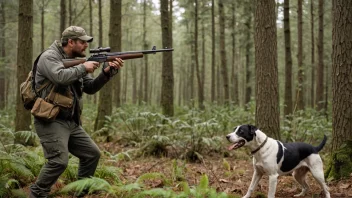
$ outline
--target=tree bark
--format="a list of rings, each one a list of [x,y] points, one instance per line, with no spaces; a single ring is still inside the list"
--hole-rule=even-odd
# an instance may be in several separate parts
[[[228,104],[229,102],[229,88],[228,73],[226,56],[225,39],[225,20],[224,5],[223,0],[219,0],[218,7],[219,5],[219,21],[220,27],[219,25],[220,31],[220,47],[221,67],[221,72],[223,80],[224,100],[225,104]]]
[[[275,10],[276,12],[276,5],[275,0],[263,0],[259,1],[256,1],[255,24],[255,54],[256,76],[256,125],[271,137],[276,139],[280,139],[279,107],[278,82],[277,48],[277,40],[276,17]]]
[[[305,106],[304,101],[304,92],[305,94],[304,87],[304,76],[303,57],[303,21],[302,16],[303,18],[302,7],[302,1],[304,0],[298,0],[298,12],[297,10],[298,20],[297,24],[298,32],[298,52],[297,56],[298,62],[298,72],[297,77],[298,79],[298,83],[296,87],[296,109],[299,110],[303,110]]]
[[[196,72],[198,87],[198,107],[200,110],[204,110],[205,109],[204,102],[204,90],[202,85],[201,72],[199,68],[198,49],[198,0],[196,0],[194,1],[195,5],[195,21],[194,40],[194,45],[195,47],[194,52],[195,60]]]
[[[315,1],[311,0],[310,4],[311,24],[311,107],[314,108],[315,108],[315,44],[314,27],[314,2]]]
[[[215,75],[215,66],[216,68],[215,59],[215,5],[214,0],[212,0],[211,13],[211,36],[212,40],[211,42],[212,46],[211,48],[212,52],[211,59],[211,102],[214,102],[216,97],[215,96],[215,88],[216,90],[215,83],[216,82]]]
[[[352,24],[351,20],[352,16],[352,1],[340,0],[334,0],[332,3],[332,22],[333,26],[332,35],[332,95],[333,99],[332,106],[333,119],[332,124],[333,130],[332,137],[331,158],[329,167],[327,170],[326,175],[328,178],[337,180],[344,177],[349,177],[352,172],[352,151],[352,100],[351,102],[352,88],[351,74],[352,72],[352,58],[351,53],[352,39],[352,35],[347,33],[352,31]]]
[[[232,19],[231,23],[232,35],[232,65],[231,74],[232,88],[231,90],[232,100],[235,105],[239,105],[239,99],[238,80],[238,71],[236,60],[236,13],[236,0],[233,0],[232,5]]]
[[[163,114],[167,116],[173,116],[174,114],[173,93],[174,79],[173,74],[173,70],[172,53],[163,53],[162,58],[162,80],[161,101],[161,105],[163,110]],[[160,18],[161,20],[162,40],[162,44],[163,48],[172,48],[171,37],[169,28],[170,24],[169,17],[168,5],[168,1],[162,0],[160,0],[160,10],[161,14]]]
[[[5,3],[4,1],[0,1],[0,68],[4,68],[5,64],[6,51],[5,50],[5,21],[6,23],[5,14]],[[4,109],[6,105],[6,101],[5,98],[6,94],[5,83],[6,80],[5,75],[5,71],[4,69],[0,69],[0,110]]]
[[[318,42],[318,47],[317,45],[318,51],[318,62],[316,84],[316,109],[319,111],[323,109],[324,107],[324,57],[324,40],[323,42],[324,34],[324,7],[324,0],[319,0],[319,22],[318,27],[319,25]]]
[[[148,83],[149,79],[148,77],[149,73],[148,66],[148,57],[147,55],[144,59],[144,103],[145,101],[147,105],[149,103],[148,94]],[[149,47],[146,36],[147,34],[146,22],[147,16],[147,9],[146,11],[147,5],[147,0],[144,0],[143,7],[143,45],[144,49],[149,49]]]
[[[285,48],[285,80],[284,101],[284,116],[286,116],[292,114],[292,64],[291,45],[291,41],[290,20],[290,0],[284,0],[284,28]]]
[[[109,38],[109,43],[112,51],[121,51],[121,27],[120,23],[121,19],[121,12],[119,12],[121,9],[121,1],[117,0],[110,0],[110,15]],[[112,112],[112,95],[113,83],[111,79],[99,92],[98,113],[96,118],[94,130],[99,130],[104,126],[105,116],[111,116]],[[99,27],[102,28],[102,24],[103,22],[101,16],[101,12],[99,15]],[[106,141],[112,140],[107,131],[107,132],[101,135],[107,136]],[[99,43],[102,43],[101,39],[103,37],[99,35]],[[99,10],[101,10],[101,3],[99,3]],[[99,34],[101,33],[100,30],[99,28]]]
[[[247,110],[248,105],[246,105],[250,102],[252,94],[251,78],[252,78],[251,62],[251,45],[252,45],[251,41],[251,37],[252,31],[251,33],[252,15],[252,7],[251,3],[248,3],[245,8],[247,14],[246,23],[245,21],[246,31],[245,35],[246,37],[246,44],[245,51],[246,49],[245,56],[245,62],[246,76],[246,80],[245,87],[246,85],[245,94],[245,107]]]
[[[17,59],[17,85],[25,81],[32,67],[33,43],[33,0],[19,0],[18,25],[18,36]],[[20,94],[16,94],[16,108],[15,127],[15,131],[21,131],[30,130],[31,120],[31,116],[30,111],[26,110],[23,105]],[[28,145],[34,145],[34,141],[30,140],[26,143],[22,141],[20,137],[16,137],[15,142]],[[17,86],[17,93],[20,93],[19,86]]]
[[[58,38],[61,38],[61,34],[66,28],[66,0],[61,0],[60,3],[60,37]]]

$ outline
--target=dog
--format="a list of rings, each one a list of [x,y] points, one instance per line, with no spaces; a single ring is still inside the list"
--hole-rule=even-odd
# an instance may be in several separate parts
[[[295,143],[283,143],[269,137],[255,126],[251,125],[240,125],[235,128],[234,131],[226,136],[227,140],[233,144],[228,149],[230,150],[237,149],[243,146],[249,147],[252,151],[254,172],[250,186],[246,194],[243,198],[250,198],[252,192],[254,191],[263,175],[266,174],[269,176],[269,185],[268,198],[274,198],[276,190],[278,176],[292,173],[296,181],[302,186],[302,190],[300,194],[295,195],[295,197],[304,196],[309,189],[309,187],[306,181],[306,174],[310,171],[314,178],[319,183],[323,190],[326,198],[330,198],[330,194],[324,179],[323,163],[319,154],[318,153],[324,146],[327,140],[326,135],[319,146],[315,147],[309,144],[299,142]]]

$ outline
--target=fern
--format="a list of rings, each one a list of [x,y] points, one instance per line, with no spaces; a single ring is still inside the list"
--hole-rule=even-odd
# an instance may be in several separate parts
[[[96,170],[95,175],[95,176],[106,180],[110,180],[110,179],[115,182],[120,183],[121,181],[118,175],[122,173],[121,169],[117,168],[118,167],[108,166],[101,166]]]
[[[164,174],[160,173],[146,173],[138,177],[137,181],[135,182],[140,184],[142,184],[140,185],[144,184],[144,181],[147,180],[158,179],[162,179],[163,183],[165,184],[169,184],[169,182],[166,178]]]
[[[91,178],[87,178],[76,181],[69,184],[64,187],[60,192],[61,193],[66,193],[74,191],[74,192],[81,193],[84,191],[88,191],[88,194],[90,194],[96,191],[104,191],[110,194],[114,193],[112,188],[110,184],[105,180],[100,178],[92,177]]]

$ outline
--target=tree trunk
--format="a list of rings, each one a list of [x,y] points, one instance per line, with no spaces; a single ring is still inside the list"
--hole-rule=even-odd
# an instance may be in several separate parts
[[[66,28],[66,0],[61,0],[60,3],[60,37],[58,38],[61,38],[61,34]]]
[[[232,21],[231,25],[232,33],[232,67],[231,74],[232,88],[231,90],[232,100],[233,101],[235,105],[239,105],[239,99],[238,80],[238,71],[236,60],[236,13],[236,2],[237,1],[233,0],[232,5]]]
[[[172,53],[163,53],[162,58],[162,80],[161,101],[161,105],[163,110],[163,114],[167,116],[174,116],[173,91],[174,82],[173,75],[173,70]],[[172,48],[171,37],[169,28],[170,22],[169,16],[168,5],[168,1],[162,0],[160,0],[160,10],[161,14],[160,18],[161,20],[162,40],[162,44],[163,48]]]
[[[204,92],[202,84],[201,73],[201,72],[199,68],[198,49],[198,0],[195,0],[195,21],[194,40],[194,45],[195,47],[194,52],[195,60],[196,72],[198,87],[198,106],[200,110],[204,110],[205,108],[204,103]]]
[[[333,20],[332,41],[332,90],[333,103],[332,101],[333,125],[331,157],[330,164],[327,170],[326,175],[328,178],[337,180],[341,178],[348,178],[352,172],[352,112],[352,102],[351,104],[352,86],[351,76],[352,70],[352,59],[351,55],[352,35],[346,33],[352,31],[352,24],[351,20],[352,16],[352,1],[340,0],[334,0],[332,3]]]
[[[245,32],[246,30],[246,48],[245,46],[246,52],[245,59],[246,77],[245,102],[245,106],[246,110],[248,106],[247,104],[250,102],[252,94],[252,84],[251,86],[252,76],[251,71],[252,71],[250,67],[251,67],[251,37],[252,31],[251,33],[252,15],[252,6],[250,2],[249,0],[245,8],[247,14],[247,18],[245,24],[246,28]]]
[[[68,23],[69,21],[69,26],[73,25],[72,24],[72,17],[73,13],[72,8],[72,0],[69,0],[69,19]]]
[[[121,20],[122,16],[122,2],[118,0],[117,0],[110,2],[110,7],[112,7],[113,11],[113,16],[110,16],[110,26],[109,41],[111,48],[111,50],[117,52],[122,50],[122,24]],[[111,90],[113,90],[113,104],[116,108],[121,106],[121,81],[122,75],[121,77],[120,71],[119,73],[115,75],[113,79],[111,79],[112,81],[113,86]]]
[[[255,54],[256,76],[256,125],[271,137],[276,139],[280,139],[279,107],[278,80],[277,50],[277,40],[276,17],[275,11],[276,9],[276,5],[275,0],[262,0],[260,1],[256,1],[255,24]]]
[[[226,56],[225,41],[225,17],[223,0],[219,0],[219,5],[218,3],[219,9],[219,20],[220,27],[219,25],[220,31],[220,47],[221,67],[221,72],[223,80],[224,98],[225,104],[228,104],[229,102],[229,88],[228,73]]]
[[[102,0],[98,0],[98,9],[99,29],[98,39],[99,47],[102,47],[103,45],[103,30],[102,15]],[[110,9],[114,9],[111,5],[110,8]],[[112,18],[111,18],[111,20],[116,20]],[[109,11],[112,12],[114,11]]]
[[[4,68],[5,66],[5,59],[6,55],[5,50],[5,21],[6,23],[5,16],[5,3],[6,2],[2,1],[0,3],[0,68]],[[6,94],[5,83],[6,79],[5,78],[5,69],[0,69],[0,110],[4,109],[6,105],[5,105],[6,100],[5,99]]]
[[[298,0],[298,9],[297,13],[298,17],[297,28],[298,26],[298,52],[297,56],[298,60],[298,76],[297,74],[298,79],[298,83],[296,87],[296,109],[299,110],[303,110],[305,105],[304,102],[304,77],[303,58],[303,32],[302,5],[302,1],[304,0]]]
[[[292,64],[291,45],[291,41],[290,20],[290,0],[284,0],[284,28],[285,48],[285,80],[284,101],[284,116],[286,116],[292,114]]]
[[[97,117],[96,117],[94,129],[96,131],[104,127],[105,117],[106,116],[110,116],[112,113],[112,82],[110,81],[99,91],[98,110]],[[119,38],[115,37],[115,35],[118,30],[116,25],[115,24],[117,17],[117,13],[115,9],[118,9],[115,4],[119,1],[117,0],[111,0],[110,3],[111,4],[110,9],[110,19],[109,40],[110,46],[113,50],[117,50],[116,43],[115,39]],[[99,47],[102,42],[101,30],[103,21],[102,22],[101,13],[101,0],[99,0]],[[108,136],[108,131],[104,132],[106,133],[101,134],[106,137],[106,141],[109,141],[110,139]]]
[[[31,68],[33,51],[33,0],[19,0],[18,25],[18,36],[17,59],[17,85],[25,81]],[[30,130],[31,120],[31,116],[30,111],[26,110],[23,105],[20,94],[16,94],[16,108],[15,127],[15,131],[19,131]],[[30,140],[26,143],[22,141],[20,137],[16,137],[15,142],[28,145],[34,145],[34,139]],[[17,92],[15,93],[20,93],[19,86],[17,86]]]
[[[316,84],[316,109],[319,111],[323,109],[324,107],[324,103],[323,105],[324,99],[324,47],[323,45],[324,31],[323,27],[324,23],[323,18],[324,20],[324,0],[319,0],[319,22],[318,27],[319,25],[318,42],[318,47],[317,45],[318,51],[318,62]]]
[[[144,61],[144,103],[145,101],[147,105],[149,103],[148,94],[148,82],[149,78],[148,77],[149,73],[148,66],[148,56],[145,56]],[[147,9],[146,11],[147,5],[147,0],[144,0],[143,7],[143,45],[144,49],[149,49],[149,46],[147,42],[147,36],[146,38],[147,32],[146,25],[147,13]]]
[[[211,13],[211,25],[212,23],[211,30],[211,34],[212,42],[211,40],[212,45],[211,50],[212,50],[211,61],[211,102],[214,102],[215,100],[215,88],[216,90],[215,83],[216,79],[215,78],[215,66],[216,68],[215,59],[215,5],[214,0],[212,0]]]
[[[315,44],[314,27],[314,4],[313,0],[311,0],[310,10],[311,18],[311,107],[314,108],[315,108],[315,71]]]

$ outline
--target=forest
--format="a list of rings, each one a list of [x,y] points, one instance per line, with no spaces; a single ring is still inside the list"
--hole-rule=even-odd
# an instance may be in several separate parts
[[[48,161],[31,111],[24,108],[19,85],[26,80],[37,57],[56,41],[60,41],[63,31],[70,26],[84,27],[86,34],[94,38],[86,50],[86,58],[95,55],[88,50],[109,47],[112,52],[120,52],[158,49],[172,49],[174,51],[145,55],[141,58],[125,60],[122,68],[95,95],[83,94],[83,110],[80,118],[82,127],[100,149],[100,159],[93,176],[85,178],[78,177],[79,159],[71,154],[66,168],[51,188],[49,197],[75,197],[77,192],[87,191],[86,197],[244,197],[250,185],[253,172],[251,149],[245,147],[235,150],[227,150],[230,145],[226,138],[238,125],[252,124],[272,138],[284,142],[303,142],[317,146],[327,135],[327,143],[319,153],[324,164],[324,176],[332,197],[352,197],[352,1],[345,0],[135,0],[0,0],[0,197],[30,197],[30,188],[37,180],[42,168]],[[301,192],[301,186],[291,175],[278,178],[275,197],[292,197]],[[312,175],[308,173],[307,182],[310,188],[305,197],[324,197],[323,190]],[[251,197],[267,197],[270,183],[268,177],[264,175]],[[96,79],[101,75],[102,68],[87,75]]]

